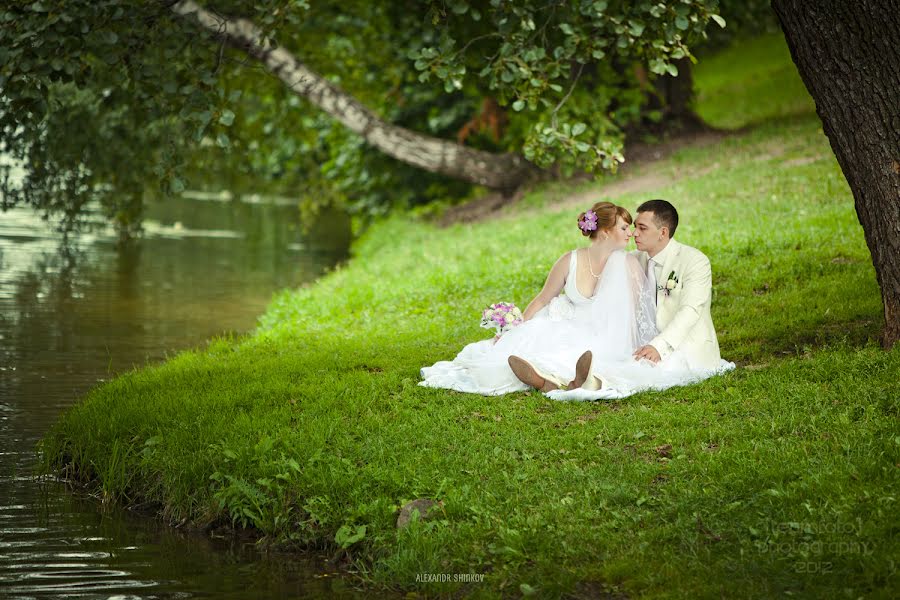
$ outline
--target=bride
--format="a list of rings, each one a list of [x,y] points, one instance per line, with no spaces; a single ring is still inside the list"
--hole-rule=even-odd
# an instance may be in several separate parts
[[[630,389],[652,381],[646,377],[654,365],[647,360],[635,361],[632,353],[658,334],[655,324],[655,290],[651,290],[639,261],[624,250],[631,236],[632,217],[626,209],[608,202],[599,202],[578,217],[578,226],[591,245],[567,252],[553,265],[542,289],[524,311],[524,323],[506,332],[498,340],[488,339],[467,345],[453,361],[443,361],[422,369],[420,385],[488,395],[496,395],[528,389],[513,370],[524,362],[546,379],[540,391],[552,392],[551,397],[585,399],[585,395],[593,397],[619,397],[623,391],[622,374],[633,380]],[[576,375],[576,363],[589,349],[594,371],[618,375],[618,390],[561,390],[568,381],[571,388]],[[632,372],[636,365],[642,372]]]

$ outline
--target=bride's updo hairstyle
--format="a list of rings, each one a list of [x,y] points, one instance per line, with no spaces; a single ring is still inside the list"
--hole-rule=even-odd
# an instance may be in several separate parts
[[[604,202],[598,202],[589,210],[581,213],[578,218],[578,226],[584,236],[588,237],[592,240],[596,238],[600,231],[610,231],[616,224],[618,217],[621,217],[626,223],[631,224],[633,220],[631,215],[624,207],[618,206],[610,202],[602,201]]]

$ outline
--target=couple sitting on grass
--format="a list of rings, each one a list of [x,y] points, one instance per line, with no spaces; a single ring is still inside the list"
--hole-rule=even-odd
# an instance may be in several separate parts
[[[673,239],[679,221],[676,209],[666,200],[650,200],[638,207],[633,231],[631,214],[623,207],[601,201],[579,216],[578,225],[583,235],[590,239],[590,246],[565,253],[552,267],[542,290],[526,308],[523,323],[495,338],[468,344],[453,361],[442,361],[421,370],[423,386],[489,395],[497,395],[534,388],[557,400],[589,400],[624,397],[643,390],[658,389],[691,383],[734,368],[735,364],[722,360],[710,313],[711,293],[711,267],[706,255]],[[638,251],[626,252],[625,247],[633,236]]]

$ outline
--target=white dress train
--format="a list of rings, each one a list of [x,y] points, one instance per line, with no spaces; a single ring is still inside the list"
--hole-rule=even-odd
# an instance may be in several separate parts
[[[575,281],[578,253],[572,250],[563,294],[555,298],[528,321],[502,335],[498,340],[486,339],[466,345],[453,361],[442,361],[421,369],[422,380],[418,385],[486,395],[498,395],[528,389],[513,373],[507,361],[510,354],[521,357],[543,372],[552,374],[564,381],[573,380],[576,360],[588,349],[593,353],[593,373],[602,378],[605,385],[599,390],[576,389],[550,391],[546,396],[559,400],[587,400],[621,398],[646,389],[661,389],[694,382],[735,367],[724,360],[718,369],[693,369],[677,351],[659,365],[646,360],[634,361],[632,353],[658,334],[655,324],[655,290],[651,290],[637,260],[623,251],[613,252],[608,259],[592,296],[587,298],[578,291]]]

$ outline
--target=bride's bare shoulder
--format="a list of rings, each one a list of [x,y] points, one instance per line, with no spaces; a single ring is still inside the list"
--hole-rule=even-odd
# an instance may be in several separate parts
[[[568,272],[570,263],[571,257],[575,250],[567,252],[557,259],[553,265],[550,271],[551,275],[555,273],[559,273],[564,275]]]
[[[562,255],[555,263],[555,265],[564,265],[568,266],[569,262],[578,250],[579,249],[574,249],[567,252]]]

